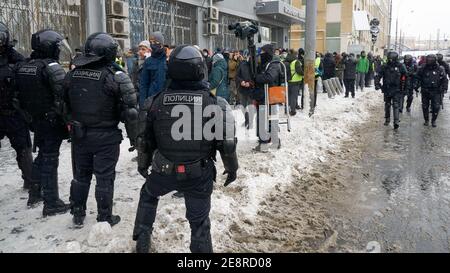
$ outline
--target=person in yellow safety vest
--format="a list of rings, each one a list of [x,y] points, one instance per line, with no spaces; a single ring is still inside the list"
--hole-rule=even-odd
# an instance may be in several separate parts
[[[318,52],[316,53],[315,68],[315,84],[314,105],[314,109],[317,105],[317,94],[318,80],[323,74],[323,68],[322,55]]]
[[[120,66],[121,69],[124,69],[125,65],[125,62],[124,62],[122,57],[116,57],[115,63]]]
[[[303,79],[304,74],[303,65],[298,59],[298,53],[294,50],[290,50],[284,62],[287,69],[289,100],[290,115],[295,116],[297,112],[296,111],[298,107],[298,99],[300,92],[300,90]]]

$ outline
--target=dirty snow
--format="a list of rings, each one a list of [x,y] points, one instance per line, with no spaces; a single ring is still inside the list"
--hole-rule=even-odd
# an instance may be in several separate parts
[[[227,252],[242,250],[232,234],[233,229],[243,223],[250,224],[258,222],[259,212],[266,198],[270,196],[282,199],[277,193],[288,187],[312,170],[315,164],[326,161],[340,146],[341,142],[351,138],[351,128],[366,121],[370,116],[370,108],[383,103],[380,93],[372,92],[358,93],[357,100],[345,99],[341,97],[331,100],[325,94],[319,94],[318,107],[313,118],[307,117],[308,109],[293,118],[291,134],[283,130],[281,136],[283,148],[263,155],[255,153],[251,150],[256,146],[256,138],[253,132],[248,133],[241,126],[243,122],[243,115],[236,111],[239,141],[238,149],[241,168],[237,182],[228,188],[223,188],[224,176],[219,176],[213,196],[211,217],[214,246],[216,252]],[[134,244],[131,238],[140,190],[144,182],[136,170],[136,164],[130,160],[136,155],[128,152],[128,141],[124,141],[120,160],[117,169],[114,212],[122,217],[122,222],[114,228],[96,223],[96,205],[94,196],[95,178],[92,185],[88,205],[87,216],[84,229],[73,229],[70,214],[49,218],[41,218],[42,206],[32,209],[26,208],[27,194],[21,188],[22,182],[15,160],[15,153],[10,147],[8,141],[3,140],[0,152],[0,252],[66,252],[70,253],[87,252],[132,252]],[[153,237],[153,251],[163,253],[189,252],[190,234],[189,225],[184,217],[185,213],[184,200],[174,199],[169,195],[161,199]],[[68,202],[71,177],[70,147],[66,142],[61,149],[59,173],[60,193],[62,199]],[[222,164],[218,163],[219,175],[223,170]],[[261,249],[270,251],[269,245]],[[243,250],[258,251],[250,248]],[[264,239],[258,243],[264,245]],[[258,226],[250,225],[256,230]],[[253,232],[250,228],[246,232]]]

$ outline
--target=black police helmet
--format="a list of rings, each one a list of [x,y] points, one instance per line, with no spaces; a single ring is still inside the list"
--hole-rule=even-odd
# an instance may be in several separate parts
[[[443,54],[436,54],[437,60],[438,62],[442,62],[444,58]]]
[[[404,63],[407,64],[411,64],[413,61],[413,56],[408,54],[409,55],[405,55],[404,58]]]
[[[98,32],[93,34],[89,36],[84,46],[84,52],[82,55],[76,56],[72,63],[76,66],[84,66],[91,63],[97,62],[102,60],[106,63],[110,62],[114,62],[118,52],[119,45],[113,37],[106,33],[102,32]]]
[[[429,66],[437,66],[437,62],[438,60],[436,55],[432,54],[431,54],[426,57],[426,65]]]
[[[40,53],[44,57],[52,58],[58,60],[59,58],[61,42],[62,43],[64,39],[62,35],[52,30],[42,30],[33,34],[31,44],[33,50]]]
[[[108,61],[114,61],[117,55],[118,50],[119,46],[114,38],[108,34],[103,32],[98,32],[100,33],[95,33],[89,36],[85,44],[84,52],[86,57],[91,57],[101,59]]]
[[[397,62],[399,58],[399,54],[397,52],[393,51],[392,51],[390,52],[389,52],[387,56],[388,62]]]
[[[176,81],[200,81],[204,79],[206,71],[205,70],[205,65],[203,61],[203,58],[199,50],[192,46],[187,45],[183,45],[176,48],[171,54],[168,66],[168,71],[170,78]]]
[[[0,52],[4,50],[9,46],[10,36],[9,30],[7,26],[4,23],[0,22]]]

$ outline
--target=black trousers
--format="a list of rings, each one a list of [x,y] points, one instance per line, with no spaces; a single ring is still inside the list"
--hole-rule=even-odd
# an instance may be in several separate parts
[[[402,113],[405,107],[405,98],[406,100],[406,108],[409,109],[411,108],[414,98],[414,90],[412,89],[410,90],[409,90],[402,96],[400,109]]]
[[[38,149],[38,155],[33,162],[32,175],[33,188],[32,191],[37,191],[42,189],[44,205],[52,206],[55,202],[59,200],[58,179],[58,173],[60,149],[64,136],[65,129],[62,124],[55,125],[44,119],[38,119],[33,122],[33,126],[35,134],[34,137],[34,144]]]
[[[95,175],[97,181],[95,195],[97,203],[98,215],[98,220],[104,220],[112,215],[114,191],[114,183],[116,176],[116,167],[120,153],[120,145],[122,138],[122,132],[116,129],[105,131],[99,131],[91,130],[87,132],[85,138],[79,140],[75,140],[73,144],[73,158],[75,165],[75,176],[71,186],[70,197],[72,212],[76,209],[77,212],[84,212],[87,208],[87,200],[93,175]]]
[[[424,117],[425,121],[429,121],[430,106],[431,104],[432,117],[432,121],[436,121],[438,117],[440,111],[441,105],[441,93],[435,92],[430,92],[422,90],[422,105]]]
[[[344,79],[344,83],[346,91],[346,97],[347,97],[351,94],[354,99],[355,97],[355,86],[356,80],[354,79]]]
[[[394,122],[394,124],[399,124],[400,120],[400,102],[402,98],[403,94],[402,94],[398,92],[389,92],[391,93],[386,93],[384,94],[385,108],[385,115],[386,121],[390,121],[391,113],[391,109],[393,110]]]
[[[137,240],[142,232],[152,232],[156,217],[159,198],[168,194],[174,191],[184,192],[186,208],[186,217],[190,224],[191,232],[191,242],[190,249],[192,253],[213,253],[211,234],[211,224],[209,216],[211,205],[211,197],[213,190],[213,185],[216,178],[216,169],[213,161],[209,161],[203,169],[201,176],[195,179],[189,179],[182,181],[178,181],[176,175],[165,175],[154,172],[151,173],[142,189],[135,224],[133,235],[133,239]]]
[[[300,85],[300,89],[301,103],[300,107],[303,111],[304,107],[305,101],[304,84],[304,80],[303,80]]]
[[[25,121],[19,114],[16,113],[11,115],[0,115],[0,141],[6,136],[9,140],[13,149],[16,151],[16,158],[18,166],[22,173],[22,177],[24,180],[24,185],[30,187],[32,183],[31,177],[33,160],[31,147],[32,145],[29,128]]]
[[[291,112],[296,112],[296,109],[298,105],[298,99],[300,92],[301,84],[299,83],[289,83],[288,87],[289,99],[289,107]]]

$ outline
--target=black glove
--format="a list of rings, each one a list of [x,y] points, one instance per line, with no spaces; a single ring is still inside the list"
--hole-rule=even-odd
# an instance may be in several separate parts
[[[228,186],[237,180],[237,173],[235,172],[231,172],[225,171],[223,175],[228,175],[227,179],[224,185],[224,187],[227,187]]]
[[[375,90],[377,90],[377,91],[381,89],[381,85],[377,84],[375,86]]]
[[[139,174],[146,179],[147,179],[149,175],[148,170],[148,168],[140,168],[139,166],[138,170]]]

